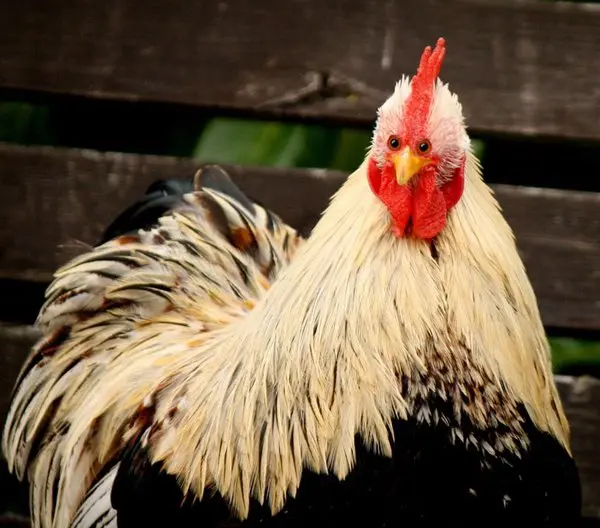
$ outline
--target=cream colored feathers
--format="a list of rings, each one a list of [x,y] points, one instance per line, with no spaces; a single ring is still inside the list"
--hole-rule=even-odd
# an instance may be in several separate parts
[[[533,292],[516,249],[513,236],[489,188],[483,183],[478,162],[469,150],[463,197],[452,211],[433,253],[428,243],[390,236],[387,210],[368,189],[365,160],[337,192],[310,238],[296,252],[283,250],[285,236],[297,241],[294,231],[280,224],[270,233],[262,210],[253,222],[259,250],[252,255],[231,245],[215,227],[206,200],[224,210],[229,224],[242,226],[239,207],[210,190],[188,198],[189,208],[163,218],[161,227],[142,234],[139,239],[113,241],[79,258],[58,272],[39,322],[47,335],[37,350],[54,345],[59,348],[40,359],[34,350],[34,366],[25,372],[16,393],[5,430],[3,448],[12,469],[32,482],[32,512],[35,526],[63,528],[74,517],[97,474],[105,465],[115,464],[125,443],[139,436],[153,458],[178,479],[185,491],[200,498],[208,487],[217,488],[241,518],[247,516],[251,496],[278,511],[296,491],[304,468],[345,477],[353,468],[357,432],[371,448],[387,456],[391,451],[390,423],[409,414],[430,423],[442,419],[435,408],[417,403],[436,393],[451,398],[469,386],[476,390],[455,409],[481,430],[493,430],[499,421],[509,426],[486,442],[464,437],[461,429],[450,430],[451,441],[473,444],[484,456],[499,457],[528,448],[517,407],[522,402],[540,430],[551,432],[568,450],[568,429],[551,375],[549,352]],[[42,431],[44,443],[31,458],[32,441]],[[450,97],[443,104],[459,104]]]

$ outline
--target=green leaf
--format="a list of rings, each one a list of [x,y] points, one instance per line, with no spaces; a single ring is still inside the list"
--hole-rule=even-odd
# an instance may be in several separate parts
[[[55,139],[55,131],[50,116],[50,112],[48,108],[44,106],[26,103],[9,101],[7,102],[0,102],[0,141],[24,144],[31,144],[35,143],[48,144],[52,144]]]
[[[600,342],[594,341],[579,340],[568,337],[557,337],[549,339],[551,345],[553,366],[554,370],[558,373],[577,366],[589,366],[600,367]]]
[[[472,139],[472,144],[473,150],[475,154],[479,160],[483,160],[485,149],[485,142],[479,139]]]
[[[302,149],[302,144],[294,146],[292,142],[295,126],[284,123],[224,118],[216,118],[208,123],[195,148],[192,157],[205,162],[258,165],[294,166],[295,152]]]
[[[369,131],[353,129],[344,129],[340,131],[336,151],[329,168],[349,172],[354,171],[363,161],[371,140],[371,134]]]

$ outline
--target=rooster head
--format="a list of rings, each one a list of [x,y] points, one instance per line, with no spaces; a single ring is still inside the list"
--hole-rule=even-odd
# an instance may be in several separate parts
[[[470,143],[464,124],[461,106],[457,98],[438,77],[445,54],[445,41],[441,37],[433,50],[429,46],[424,49],[417,72],[411,80],[404,76],[397,84],[394,92],[379,109],[368,164],[368,178],[371,189],[386,207],[391,217],[393,233],[398,237],[409,236],[427,240],[436,237],[444,228],[449,212],[459,201],[463,191],[465,162]]]

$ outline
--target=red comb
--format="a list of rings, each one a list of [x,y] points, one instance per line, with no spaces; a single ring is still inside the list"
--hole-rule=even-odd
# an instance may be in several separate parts
[[[432,51],[430,45],[426,47],[421,57],[420,63],[412,82],[413,88],[417,85],[424,88],[428,85],[432,84],[439,75],[446,51],[444,38],[439,38],[433,51]]]
[[[421,58],[417,71],[411,82],[412,90],[405,104],[405,114],[408,118],[407,123],[410,122],[413,133],[420,132],[424,127],[429,111],[433,94],[434,83],[440,72],[446,51],[444,38],[439,38],[433,51],[428,45],[423,52]]]

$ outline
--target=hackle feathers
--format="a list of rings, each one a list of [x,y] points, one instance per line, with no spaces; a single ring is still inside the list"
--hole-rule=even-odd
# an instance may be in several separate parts
[[[391,451],[390,420],[411,415],[431,424],[442,418],[427,403],[427,395],[436,393],[456,402],[454,421],[468,420],[479,431],[488,431],[485,442],[463,436],[460,426],[448,431],[452,441],[473,444],[487,458],[528,449],[516,405],[523,403],[539,429],[550,432],[569,450],[568,428],[551,375],[549,352],[533,292],[508,227],[489,188],[482,181],[478,161],[468,152],[464,196],[452,211],[433,251],[426,242],[390,236],[387,211],[369,190],[364,162],[337,192],[309,239],[301,244],[295,232],[259,208],[253,218],[232,200],[209,189],[187,197],[188,206],[161,219],[161,227],[109,242],[59,269],[38,322],[46,335],[34,350],[17,387],[3,438],[3,449],[12,470],[32,483],[32,513],[35,526],[67,527],[102,468],[115,464],[127,442],[142,442],[164,470],[176,476],[184,491],[201,499],[208,488],[218,490],[241,519],[247,515],[252,496],[276,512],[297,489],[304,468],[345,477],[354,465],[356,433],[373,449],[387,456]]]
[[[31,484],[31,513],[34,526],[67,526],[99,470],[119,454],[127,437],[128,427],[136,428],[148,398],[173,370],[169,366],[179,354],[188,354],[200,343],[253,308],[302,242],[298,234],[273,214],[255,204],[253,215],[231,197],[206,189],[186,197],[184,205],[160,220],[160,225],[137,236],[124,235],[76,258],[57,271],[37,321],[44,334],[23,367],[5,425],[2,447],[10,467],[21,480],[27,476]]]

